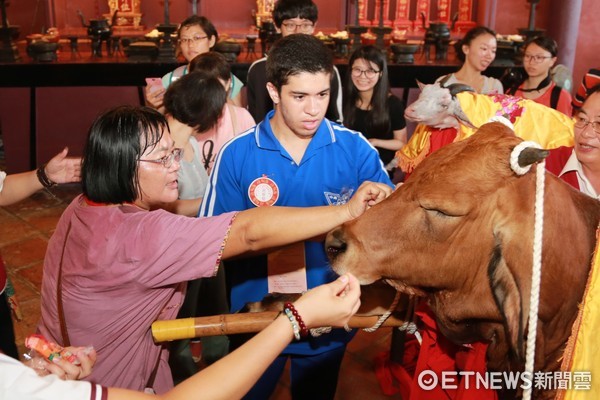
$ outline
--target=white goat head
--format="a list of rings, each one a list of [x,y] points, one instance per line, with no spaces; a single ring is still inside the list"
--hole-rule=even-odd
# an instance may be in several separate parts
[[[429,126],[442,129],[451,127],[458,128],[460,123],[470,127],[475,128],[463,111],[456,94],[465,91],[475,92],[470,86],[462,84],[452,84],[445,87],[437,83],[425,85],[418,81],[417,82],[421,92],[417,100],[408,106],[405,111],[405,118],[412,121]]]

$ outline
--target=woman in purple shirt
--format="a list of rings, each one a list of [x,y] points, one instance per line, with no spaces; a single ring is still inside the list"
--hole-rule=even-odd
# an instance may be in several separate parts
[[[50,241],[45,259],[41,298],[42,314],[38,329],[48,339],[64,346],[94,346],[98,354],[98,361],[93,372],[87,379],[102,385],[142,390],[148,387],[161,394],[174,386],[167,362],[168,350],[153,341],[150,329],[152,321],[175,318],[183,299],[186,281],[215,275],[221,260],[247,252],[270,248],[317,236],[363,213],[367,207],[387,196],[391,190],[383,184],[365,183],[345,206],[302,208],[264,207],[207,218],[190,218],[173,214],[160,209],[161,204],[174,201],[178,196],[177,176],[181,150],[174,147],[165,118],[155,110],[123,106],[109,111],[99,117],[91,126],[84,153],[82,172],[83,194],[73,200],[62,216]]]

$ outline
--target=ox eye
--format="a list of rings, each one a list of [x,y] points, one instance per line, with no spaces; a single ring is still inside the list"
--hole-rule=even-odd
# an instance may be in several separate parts
[[[430,210],[425,210],[428,212],[436,216],[441,217],[450,217],[452,216],[440,210],[432,209],[428,209]]]
[[[429,214],[436,217],[442,217],[446,218],[455,217],[455,215],[450,214],[446,211],[441,210],[437,208],[433,208],[421,206],[425,212],[426,211]]]

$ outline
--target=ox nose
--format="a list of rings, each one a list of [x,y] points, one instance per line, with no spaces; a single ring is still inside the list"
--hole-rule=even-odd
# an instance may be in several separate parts
[[[334,261],[336,257],[345,252],[347,248],[347,245],[345,241],[343,232],[341,228],[337,228],[332,231],[328,233],[325,244],[326,251],[330,261]]]

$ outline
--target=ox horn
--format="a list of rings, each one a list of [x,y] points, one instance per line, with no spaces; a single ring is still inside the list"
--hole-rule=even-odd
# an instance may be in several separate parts
[[[534,164],[541,161],[546,158],[549,154],[548,150],[531,147],[528,147],[521,151],[518,157],[518,163],[520,167],[526,167]]]

